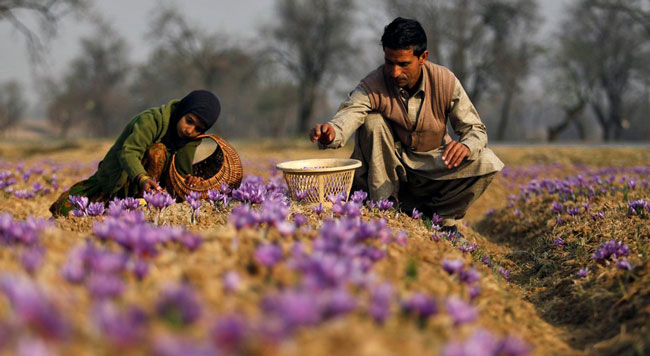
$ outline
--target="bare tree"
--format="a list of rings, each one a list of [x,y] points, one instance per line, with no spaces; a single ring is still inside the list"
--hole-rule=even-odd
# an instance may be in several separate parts
[[[40,60],[45,47],[43,42],[40,37],[48,38],[56,34],[59,20],[69,12],[82,11],[88,7],[87,0],[0,0],[0,21],[4,20],[8,22],[16,29],[25,36],[29,50],[30,55],[34,61]],[[40,34],[35,30],[29,26],[25,20],[25,13],[31,13],[37,15],[38,21],[41,28]]]
[[[54,93],[48,109],[49,117],[52,122],[61,122],[64,118],[81,120],[76,124],[85,125],[94,135],[109,136],[118,133],[122,128],[122,124],[128,120],[127,116],[130,111],[130,103],[126,86],[126,78],[130,68],[126,55],[126,42],[108,24],[99,21],[95,34],[81,39],[81,53],[72,61],[70,69],[58,85],[64,89]],[[78,113],[82,107],[86,114],[79,118]]]
[[[298,132],[306,132],[310,128],[315,103],[321,89],[326,80],[335,78],[356,52],[356,47],[352,46],[350,33],[353,26],[353,17],[354,1],[348,0],[277,0],[276,7],[278,22],[270,29],[271,43],[269,50],[274,56],[289,72],[297,84],[298,120]]]
[[[514,101],[522,91],[524,82],[530,73],[533,60],[541,51],[541,47],[535,43],[532,37],[535,32],[538,21],[537,4],[535,0],[492,0],[483,2],[483,10],[484,22],[493,35],[489,47],[493,61],[487,74],[495,84],[495,95],[502,97],[499,122],[496,135],[496,140],[504,140],[509,123]]]
[[[26,108],[27,104],[23,96],[22,89],[19,83],[15,81],[9,81],[0,86],[0,125],[5,133],[12,127],[14,127],[20,120]]]
[[[644,7],[642,1],[635,0],[631,1],[627,0],[599,0],[595,2],[595,6],[608,10],[620,12],[644,28],[648,36],[650,37],[650,2]]]
[[[628,18],[626,14],[613,7],[604,7],[601,0],[582,0],[570,8],[569,16],[563,26],[563,31],[558,36],[561,47],[556,56],[564,58],[564,63],[558,68],[564,80],[573,81],[568,87],[571,95],[575,96],[574,104],[567,107],[567,114],[571,113],[571,107],[579,110],[583,100],[592,111],[601,129],[603,140],[621,139],[623,131],[631,123],[626,116],[630,114],[628,106],[632,89],[637,85],[643,85],[648,76],[648,68],[647,59],[650,54],[650,42],[643,27]],[[635,4],[636,0],[619,0],[618,4]]]
[[[233,45],[225,35],[208,33],[193,25],[178,9],[171,7],[162,7],[155,13],[150,27],[149,36],[155,47],[148,61],[138,69],[137,77],[131,89],[138,106],[144,108],[164,102],[174,98],[180,98],[192,90],[201,88],[214,91],[220,98],[223,104],[222,117],[216,129],[227,131],[231,135],[252,130],[250,125],[246,123],[254,116],[255,100],[257,96],[259,71],[264,59],[255,55],[254,51],[245,52],[243,48]]]

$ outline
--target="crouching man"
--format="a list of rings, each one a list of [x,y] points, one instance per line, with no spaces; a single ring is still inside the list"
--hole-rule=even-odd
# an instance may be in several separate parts
[[[365,77],[350,94],[330,122],[316,125],[310,132],[310,139],[322,148],[338,148],[343,146],[351,136],[355,134],[355,147],[351,158],[360,160],[363,164],[355,173],[353,189],[367,191],[371,200],[392,199],[403,211],[410,212],[415,208],[430,217],[436,212],[442,219],[443,231],[456,232],[456,220],[463,218],[468,208],[485,190],[503,164],[487,146],[486,128],[458,79],[449,69],[428,61],[427,37],[418,21],[396,17],[385,29],[381,39],[385,62]],[[447,132],[448,119],[460,141],[453,140]]]

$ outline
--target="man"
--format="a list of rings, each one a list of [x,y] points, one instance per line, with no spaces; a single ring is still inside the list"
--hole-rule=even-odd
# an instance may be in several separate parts
[[[460,83],[449,69],[428,61],[427,41],[425,32],[418,21],[398,17],[387,26],[381,39],[385,58],[384,64],[366,76],[352,92],[329,123],[318,124],[309,132],[312,142],[318,141],[320,148],[340,148],[356,132],[355,148],[351,157],[362,161],[363,165],[355,173],[353,189],[365,189],[372,200],[390,199],[398,202],[401,209],[409,212],[416,208],[428,216],[437,213],[442,219],[443,230],[457,233],[456,220],[464,217],[466,210],[485,190],[503,164],[487,146],[486,128]],[[447,119],[460,139],[456,142],[446,133]]]

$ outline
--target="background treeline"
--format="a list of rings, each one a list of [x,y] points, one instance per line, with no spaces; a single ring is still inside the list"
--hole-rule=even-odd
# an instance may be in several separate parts
[[[461,81],[488,127],[491,140],[518,140],[551,141],[562,139],[601,140],[649,140],[650,133],[650,0],[575,0],[567,2],[556,27],[542,37],[539,32],[543,21],[537,0],[275,0],[275,12],[261,29],[256,41],[243,41],[227,33],[211,33],[193,25],[180,8],[161,6],[152,13],[147,36],[151,49],[148,59],[142,63],[130,63],[128,53],[129,42],[97,14],[92,14],[95,31],[81,38],[81,51],[69,64],[64,74],[43,78],[43,100],[47,102],[46,116],[59,136],[115,136],[138,111],[181,97],[194,88],[211,89],[221,97],[224,109],[216,131],[228,137],[277,137],[304,134],[313,123],[328,120],[342,100],[363,76],[383,61],[379,39],[384,25],[397,16],[417,18],[428,33],[430,59],[450,68]],[[0,83],[0,124],[5,129],[18,124],[27,106],[22,87],[15,82]],[[49,0],[33,10],[41,15],[43,25],[55,27],[60,18],[70,11],[89,12],[92,4],[79,0]],[[13,0],[0,7],[0,21],[9,21],[18,28],[22,25],[11,11],[34,1]],[[28,28],[24,28],[34,59],[39,55],[38,40]]]

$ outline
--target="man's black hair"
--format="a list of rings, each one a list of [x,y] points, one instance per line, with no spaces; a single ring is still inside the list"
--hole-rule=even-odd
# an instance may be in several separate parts
[[[420,57],[427,47],[427,39],[426,34],[420,23],[415,20],[398,17],[384,28],[384,32],[381,38],[382,45],[384,49],[387,48],[395,50],[409,49],[413,49],[413,53],[416,57]]]

